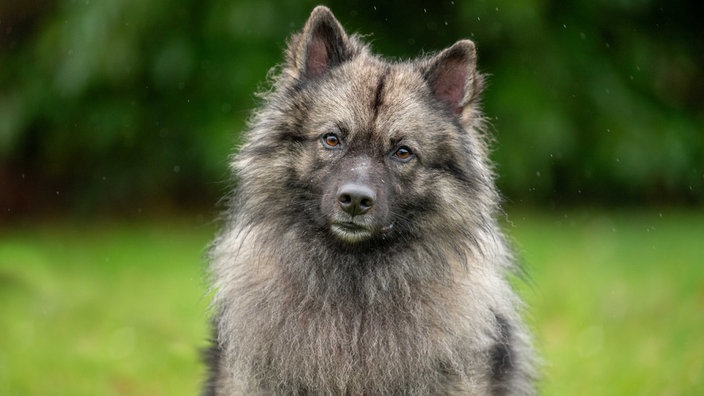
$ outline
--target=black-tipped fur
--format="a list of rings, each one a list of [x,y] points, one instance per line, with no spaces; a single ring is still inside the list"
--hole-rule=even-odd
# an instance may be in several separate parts
[[[391,61],[373,54],[357,35],[348,35],[327,7],[316,7],[302,31],[289,40],[285,61],[250,121],[243,145],[231,164],[237,183],[227,214],[227,222],[210,249],[215,339],[205,358],[211,371],[203,392],[212,395],[533,395],[533,354],[528,333],[520,318],[520,302],[507,280],[516,267],[496,219],[499,206],[479,103],[482,77],[476,68],[476,51],[473,42],[464,39],[439,53],[408,61]]]

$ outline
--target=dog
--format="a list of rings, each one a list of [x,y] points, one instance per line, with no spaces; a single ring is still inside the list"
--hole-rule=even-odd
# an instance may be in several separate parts
[[[319,6],[314,9],[302,30],[289,40],[283,65],[275,71],[271,87],[250,120],[243,144],[231,163],[236,184],[228,203],[224,226],[209,251],[213,295],[213,341],[207,360],[210,372],[203,394],[213,395],[534,395],[535,362],[530,336],[520,316],[522,303],[506,281],[517,268],[497,221],[500,200],[494,181],[480,101],[484,78],[477,69],[475,44],[463,39],[444,50],[409,61],[388,60],[374,54],[358,35],[349,35],[327,7]]]

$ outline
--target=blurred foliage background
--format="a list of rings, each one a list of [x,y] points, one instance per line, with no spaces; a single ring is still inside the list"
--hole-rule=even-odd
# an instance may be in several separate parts
[[[28,2],[0,0],[0,219],[67,210],[90,214],[103,211],[137,212],[152,207],[213,206],[227,185],[227,156],[236,144],[250,110],[257,105],[254,92],[266,88],[266,72],[280,61],[287,36],[302,25],[315,2],[285,1],[155,0],[39,0]],[[699,19],[704,12],[704,3],[684,0],[554,1],[410,1],[383,2],[365,1],[327,1],[348,31],[366,34],[376,51],[388,56],[405,58],[446,47],[466,36],[478,44],[480,68],[490,75],[484,105],[497,138],[494,152],[501,188],[510,203],[552,205],[592,202],[615,204],[698,204],[704,200],[704,27]]]

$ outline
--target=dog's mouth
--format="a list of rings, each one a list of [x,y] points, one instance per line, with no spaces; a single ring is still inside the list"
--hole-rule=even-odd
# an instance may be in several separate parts
[[[349,221],[345,222],[337,222],[332,224],[330,228],[333,234],[342,240],[349,243],[355,243],[370,239],[373,236],[374,232],[373,228],[367,225]]]
[[[376,234],[381,236],[390,232],[393,228],[393,223],[383,227],[377,228],[370,225],[358,223],[351,221],[339,221],[331,224],[330,228],[333,234],[340,239],[348,243],[356,243],[371,239]]]

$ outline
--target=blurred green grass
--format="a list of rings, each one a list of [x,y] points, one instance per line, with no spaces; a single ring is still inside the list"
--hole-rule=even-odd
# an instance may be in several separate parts
[[[545,358],[542,388],[545,395],[704,395],[704,332],[704,212],[663,210],[618,212],[588,211],[547,214],[527,213],[511,213],[506,230],[515,238],[517,247],[531,280],[528,284],[521,284],[522,294],[529,304],[538,344]]]
[[[197,395],[202,372],[199,362],[199,348],[205,347],[207,336],[207,302],[203,272],[205,247],[213,232],[213,227],[195,225],[191,222],[158,220],[134,223],[125,221],[98,224],[72,223],[46,224],[33,228],[0,232],[0,378],[0,395]]]
[[[184,219],[131,221],[127,220],[96,223],[68,221],[0,229],[0,395],[196,395],[203,373],[198,350],[207,344],[207,299],[203,275],[205,247],[215,231],[213,224]],[[511,212],[505,220],[506,229],[515,241],[517,253],[530,275],[529,282],[516,282],[529,307],[529,320],[536,333],[536,343],[544,358],[542,395],[696,395],[704,393],[704,338],[701,334],[704,327],[704,214],[700,211],[625,211],[571,210]]]

